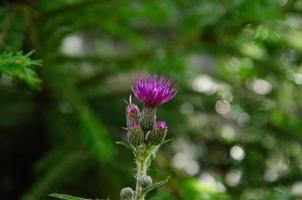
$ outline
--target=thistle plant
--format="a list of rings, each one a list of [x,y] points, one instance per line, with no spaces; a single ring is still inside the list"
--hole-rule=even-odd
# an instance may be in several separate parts
[[[135,174],[136,184],[134,189],[127,187],[122,189],[120,193],[121,200],[145,200],[145,197],[148,192],[164,184],[168,181],[169,177],[162,181],[156,182],[154,183],[151,177],[147,173],[152,161],[156,156],[156,154],[162,144],[166,143],[169,140],[165,140],[168,129],[168,127],[164,121],[160,120],[157,121],[156,111],[159,106],[171,100],[176,94],[178,90],[177,87],[172,85],[172,81],[163,76],[159,76],[155,75],[153,76],[147,75],[149,76],[142,76],[138,79],[134,88],[132,88],[135,97],[143,104],[142,113],[139,109],[138,106],[131,102],[131,95],[128,104],[126,107],[126,113],[127,135],[128,143],[120,142],[117,143],[122,144],[127,147],[133,152],[136,166],[135,170],[136,170]]]
[[[126,117],[127,143],[120,141],[118,143],[130,149],[133,153],[136,166],[136,171],[134,176],[136,180],[135,188],[127,187],[123,188],[120,192],[120,200],[144,200],[147,193],[156,188],[166,183],[169,179],[169,176],[164,180],[155,183],[147,173],[152,161],[156,156],[156,154],[161,145],[169,141],[165,139],[168,129],[168,127],[165,121],[159,120],[157,121],[156,111],[159,106],[171,100],[175,96],[178,91],[176,86],[172,85],[172,81],[163,76],[156,75],[152,76],[148,75],[149,76],[142,76],[138,79],[134,88],[132,88],[134,94],[137,99],[143,103],[142,111],[140,111],[139,107],[131,102],[131,94],[126,107]],[[49,196],[65,200],[90,200],[84,198],[74,197],[69,195],[59,194],[52,194]]]

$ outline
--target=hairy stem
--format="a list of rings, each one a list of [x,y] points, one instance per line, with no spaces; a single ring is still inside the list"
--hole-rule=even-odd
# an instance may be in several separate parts
[[[144,154],[136,158],[136,171],[137,169],[136,176],[136,182],[135,195],[135,199],[133,200],[145,200],[145,195],[140,184],[140,181],[143,177],[147,175],[147,171],[150,165],[151,159],[150,161],[151,155],[151,151],[146,150]]]

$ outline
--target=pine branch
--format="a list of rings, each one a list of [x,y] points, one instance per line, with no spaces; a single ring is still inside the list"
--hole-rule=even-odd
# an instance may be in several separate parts
[[[76,112],[77,117],[80,125],[80,134],[81,140],[94,155],[100,160],[104,161],[108,161],[114,153],[113,143],[110,138],[105,127],[95,115],[86,103],[81,97],[77,91],[74,84],[67,79],[65,75],[60,74],[53,66],[49,65],[44,68],[44,79],[47,85],[52,92],[54,96],[60,100],[64,100],[68,102]],[[26,12],[26,16],[30,27],[30,37],[34,46],[37,50],[37,54],[42,57],[45,63],[54,63],[52,59],[49,55],[43,53],[41,36],[37,28],[37,20],[31,13],[32,10],[28,8]]]
[[[44,176],[41,177],[31,189],[27,193],[23,195],[22,200],[29,200],[44,199],[44,197],[48,192],[52,188],[55,186],[58,187],[58,183],[60,185],[64,184],[68,179],[80,174],[79,167],[80,165],[83,169],[87,164],[83,165],[87,160],[87,156],[81,152],[73,152],[68,155],[64,154],[62,154],[61,159],[58,159],[55,163],[50,166],[49,167]]]
[[[32,56],[33,51],[32,51],[25,55],[21,52],[13,53],[9,52],[5,52],[1,54],[0,55],[0,75],[5,74],[14,78],[25,82],[30,86],[36,88],[39,86],[40,82],[41,82],[36,73],[33,69],[33,67],[41,65],[41,61],[37,60],[34,60],[30,59],[31,54]]]

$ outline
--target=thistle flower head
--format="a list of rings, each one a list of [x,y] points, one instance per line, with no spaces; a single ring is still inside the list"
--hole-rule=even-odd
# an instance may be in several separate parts
[[[152,178],[150,176],[146,175],[142,177],[140,177],[142,178],[138,180],[142,188],[144,188],[144,189],[149,187],[152,186]]]
[[[165,139],[167,132],[168,128],[165,122],[163,121],[158,121],[155,125],[154,127],[147,136],[147,142],[150,144],[155,145],[159,145],[163,143]]]
[[[137,125],[139,125],[140,121],[140,113],[139,109],[135,104],[131,103],[129,103],[126,108],[126,115],[127,127]]]
[[[120,193],[121,200],[129,200],[133,199],[134,195],[134,192],[132,188],[128,187],[124,188],[123,188]]]
[[[126,108],[126,112],[127,116],[132,116],[135,115],[138,111],[139,113],[139,111],[138,107],[134,104],[130,103],[131,104],[128,104]]]
[[[138,146],[144,142],[144,133],[140,125],[138,125],[135,124],[131,126],[126,129],[128,130],[127,135],[129,143],[135,146]]]
[[[156,75],[152,76],[148,75],[147,77],[141,76],[137,81],[135,87],[133,91],[136,97],[142,102],[143,102],[146,107],[150,107],[154,108],[169,101],[170,100],[175,96],[178,90],[178,88],[174,85],[172,85],[172,81],[168,79],[164,76],[160,76]]]
[[[167,126],[165,122],[163,121],[158,121],[155,126],[155,129],[157,129],[161,132],[165,131],[165,129],[166,131],[168,127]]]

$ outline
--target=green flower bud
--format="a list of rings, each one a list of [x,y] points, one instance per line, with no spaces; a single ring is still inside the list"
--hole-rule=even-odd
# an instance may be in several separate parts
[[[167,130],[167,126],[165,122],[164,121],[161,121],[157,122],[154,128],[154,129],[151,130],[147,136],[147,143],[154,145],[158,145],[162,143],[164,140],[166,136]]]
[[[156,108],[144,107],[142,113],[141,125],[144,131],[148,131],[152,129],[154,127],[156,120]]]
[[[144,143],[144,133],[142,129],[139,125],[135,125],[128,127],[128,131],[127,135],[129,143],[135,146],[139,146],[140,144]]]
[[[121,200],[133,200],[134,194],[134,192],[132,188],[128,187],[124,188],[123,188],[120,193]]]
[[[151,186],[152,186],[152,178],[151,177],[146,175],[147,176],[143,176],[139,181],[138,179],[140,186],[144,189],[145,189]]]
[[[138,107],[134,104],[131,103],[127,105],[126,110],[126,117],[127,127],[129,127],[135,125],[139,125],[140,123],[140,112]]]

